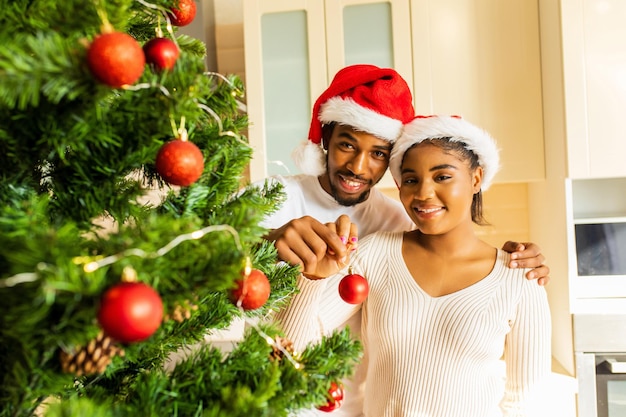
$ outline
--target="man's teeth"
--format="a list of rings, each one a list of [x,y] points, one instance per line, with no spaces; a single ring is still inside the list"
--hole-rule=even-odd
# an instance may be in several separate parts
[[[359,186],[362,184],[359,182],[347,180],[344,180],[344,181],[348,186],[355,187]]]

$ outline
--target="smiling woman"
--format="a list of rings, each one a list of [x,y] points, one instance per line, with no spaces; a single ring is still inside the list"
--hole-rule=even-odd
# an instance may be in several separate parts
[[[526,269],[508,269],[509,255],[480,240],[474,233],[473,221],[483,219],[480,204],[481,189],[488,188],[499,166],[498,152],[494,140],[484,131],[459,118],[442,116],[415,119],[408,124],[394,146],[390,159],[391,172],[400,187],[400,198],[406,211],[418,228],[408,232],[376,232],[359,241],[359,251],[352,257],[350,269],[368,280],[370,294],[361,305],[329,304],[325,298],[328,289],[335,288],[344,275],[343,270],[325,279],[299,281],[301,292],[281,316],[286,328],[303,339],[299,343],[316,337],[317,322],[323,317],[332,316],[335,321],[345,320],[362,310],[361,336],[367,357],[364,416],[427,415],[435,417],[466,416],[521,416],[550,373],[550,314],[544,289],[524,277]],[[328,275],[319,267],[315,277]],[[506,367],[503,378],[501,357]]]

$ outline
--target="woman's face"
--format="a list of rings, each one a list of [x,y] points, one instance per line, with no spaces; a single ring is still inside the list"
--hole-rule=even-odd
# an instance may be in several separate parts
[[[401,167],[400,199],[407,212],[422,233],[430,235],[437,235],[449,232],[458,226],[472,223],[471,208],[474,194],[480,191],[482,176],[482,167],[471,170],[469,160],[463,158],[460,153],[454,150],[446,150],[427,140],[409,149],[405,154]]]

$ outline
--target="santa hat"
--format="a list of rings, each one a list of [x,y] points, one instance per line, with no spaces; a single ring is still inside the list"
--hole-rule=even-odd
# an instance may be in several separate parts
[[[382,68],[372,65],[361,64],[346,67],[338,72],[329,86],[320,96],[314,104],[308,139],[298,146],[292,154],[295,163],[304,174],[321,175],[326,171],[326,161],[322,141],[322,126],[333,122],[349,126],[393,143],[401,134],[403,124],[413,119],[414,115],[411,92],[406,82],[394,69]]]
[[[465,148],[477,155],[479,164],[483,169],[483,177],[481,187],[482,192],[487,190],[491,184],[495,175],[499,169],[499,153],[496,142],[488,133],[457,116],[417,116],[414,120],[406,124],[402,134],[393,147],[390,159],[389,169],[397,185],[401,184],[401,166],[405,152],[413,146],[425,140],[442,138],[465,143]]]

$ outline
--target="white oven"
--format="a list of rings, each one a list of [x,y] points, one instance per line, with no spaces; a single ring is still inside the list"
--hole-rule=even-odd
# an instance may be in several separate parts
[[[570,308],[573,314],[573,329],[576,370],[578,385],[578,417],[626,417],[626,178],[603,178],[599,179],[567,179],[566,190],[568,199],[568,261],[570,292]]]
[[[578,380],[578,417],[626,417],[626,313],[624,314],[574,314],[574,340],[576,364]]]

